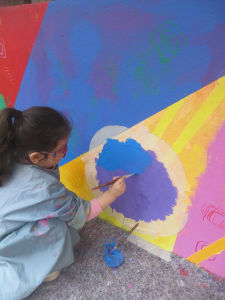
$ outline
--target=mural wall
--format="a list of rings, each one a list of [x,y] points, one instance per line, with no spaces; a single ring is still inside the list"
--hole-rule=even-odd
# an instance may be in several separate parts
[[[70,1],[60,0],[55,2],[27,5],[0,9],[0,107],[13,106],[22,110],[34,105],[51,106],[57,108],[69,117],[73,124],[68,154],[61,166],[62,181],[80,196],[88,200],[101,194],[103,190],[92,192],[90,188],[110,180],[113,176],[133,173],[137,174],[127,179],[127,191],[109,208],[104,211],[101,217],[116,225],[126,229],[139,222],[135,235],[166,250],[182,256],[216,274],[225,278],[224,264],[225,260],[225,127],[225,4],[223,0],[209,1],[174,1],[120,0]]]

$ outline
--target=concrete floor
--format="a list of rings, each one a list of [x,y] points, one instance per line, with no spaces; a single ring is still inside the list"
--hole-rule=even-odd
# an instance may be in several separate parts
[[[108,238],[115,236],[118,237],[124,232],[119,229],[99,219],[95,219],[88,223],[81,232],[81,241],[79,245],[75,250],[75,254],[76,260],[74,264],[63,270],[59,278],[49,283],[43,283],[27,300],[96,300],[120,299],[133,300],[139,299],[144,300],[165,300],[169,299],[177,300],[185,299],[204,300],[220,300],[225,299],[225,280],[209,273],[193,264],[173,254],[170,262],[165,261],[128,242],[123,245],[124,262],[119,268],[113,269],[107,266],[104,261],[104,246]]]

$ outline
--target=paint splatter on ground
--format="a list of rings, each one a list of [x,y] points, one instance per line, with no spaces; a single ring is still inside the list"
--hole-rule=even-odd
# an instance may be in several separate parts
[[[181,276],[185,276],[188,277],[189,275],[188,271],[181,267],[179,267],[180,273]]]

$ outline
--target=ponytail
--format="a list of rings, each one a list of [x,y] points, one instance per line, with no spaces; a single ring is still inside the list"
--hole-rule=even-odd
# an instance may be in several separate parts
[[[14,108],[5,108],[0,111],[0,185],[1,187],[3,181],[9,174],[14,158],[15,145],[16,127],[20,121],[21,121],[23,116],[21,111],[19,111]]]
[[[5,108],[0,111],[0,186],[2,185],[4,180],[10,175],[14,161],[23,162],[27,161],[29,164],[29,153],[33,151],[42,152],[51,152],[57,145],[59,140],[69,136],[71,129],[71,125],[67,118],[53,108],[37,106],[36,107],[32,107],[22,112],[13,108]]]

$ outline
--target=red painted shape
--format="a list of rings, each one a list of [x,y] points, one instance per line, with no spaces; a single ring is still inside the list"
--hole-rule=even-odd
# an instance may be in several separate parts
[[[179,266],[180,274],[180,275],[188,277],[189,275],[188,271],[187,271],[184,269],[180,267]]]
[[[204,205],[202,208],[202,212],[203,220],[207,219],[210,222],[216,226],[221,228],[224,229],[225,229],[225,210],[221,209],[223,208],[216,207],[213,205],[209,205],[205,207]]]
[[[48,2],[39,3],[40,4],[23,5],[11,7],[1,7],[0,10],[0,92],[3,96],[7,106],[13,107],[17,96],[28,61],[34,44],[40,27],[48,5]]]

